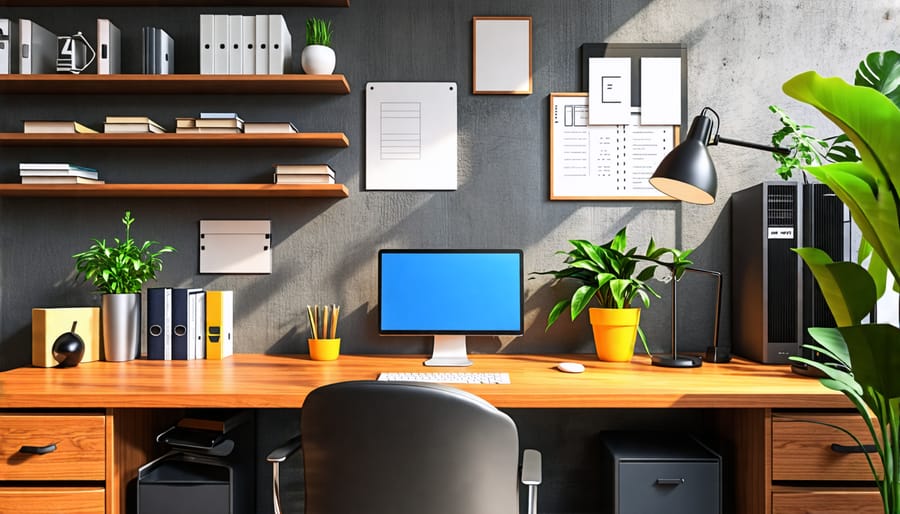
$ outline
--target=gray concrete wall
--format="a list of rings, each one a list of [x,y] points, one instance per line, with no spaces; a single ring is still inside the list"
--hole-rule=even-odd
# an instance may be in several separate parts
[[[709,104],[722,116],[722,135],[765,143],[778,122],[766,109],[773,102],[818,125],[825,122],[782,95],[780,84],[807,68],[848,78],[866,53],[896,46],[900,1],[802,1],[542,1],[358,0],[348,9],[283,8],[295,40],[297,65],[304,19],[313,14],[334,19],[337,71],[346,75],[353,91],[349,96],[214,95],[4,95],[0,131],[18,131],[22,119],[74,118],[98,127],[106,114],[147,114],[164,123],[205,110],[235,110],[248,119],[292,119],[304,131],[345,131],[352,144],[345,150],[257,148],[5,148],[0,158],[3,181],[17,182],[17,161],[71,161],[99,168],[108,181],[186,182],[264,181],[274,162],[329,162],[352,193],[341,201],[309,199],[0,199],[0,287],[0,367],[28,364],[30,307],[98,304],[89,286],[72,284],[72,254],[86,247],[91,237],[111,237],[119,232],[119,219],[125,208],[134,211],[136,236],[172,244],[180,251],[167,259],[157,285],[229,288],[236,290],[236,352],[306,352],[306,303],[342,303],[343,351],[353,353],[427,352],[431,343],[423,338],[390,338],[377,335],[376,251],[384,247],[522,247],[527,272],[555,268],[561,261],[553,253],[573,237],[603,241],[628,224],[630,241],[643,247],[652,235],[660,244],[696,248],[696,263],[727,274],[721,343],[729,344],[729,193],[772,177],[773,161],[765,153],[733,147],[712,148],[720,175],[719,201],[709,207],[667,202],[552,202],[548,200],[548,94],[552,91],[577,91],[580,85],[580,44],[587,42],[683,42],[688,50],[689,117]],[[459,82],[459,190],[454,192],[364,192],[364,83],[389,80]],[[473,15],[532,15],[534,94],[527,96],[471,95],[471,19]],[[201,11],[251,14],[272,9],[124,8],[5,8],[0,16],[32,18],[58,33],[93,32],[95,17],[108,16],[124,30],[128,60],[139,64],[139,30],[145,23],[165,27],[176,39],[176,70],[196,72],[196,19]],[[218,218],[265,218],[273,221],[274,272],[267,276],[198,275],[198,220]],[[526,282],[526,333],[523,337],[477,338],[469,345],[477,352],[591,352],[590,331],[586,320],[562,321],[545,334],[543,325],[551,304],[571,289],[540,279]],[[702,352],[708,342],[712,309],[708,284],[686,284],[683,349]],[[652,348],[661,351],[669,345],[669,307],[667,294],[642,315]]]

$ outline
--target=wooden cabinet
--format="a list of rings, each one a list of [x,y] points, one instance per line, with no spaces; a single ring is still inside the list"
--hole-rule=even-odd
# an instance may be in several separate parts
[[[106,417],[101,414],[46,414],[0,414],[0,513],[37,513],[58,512],[91,514],[105,512],[106,446]]]
[[[873,483],[873,476],[865,455],[851,437],[833,426],[839,426],[849,431],[868,446],[872,441],[864,421],[857,412],[833,413],[791,411],[775,413],[772,417],[771,442],[771,478],[773,482],[771,494],[771,514],[832,514],[852,512],[856,514],[883,514],[880,496]],[[881,466],[876,453],[869,453],[870,457],[880,474]]]

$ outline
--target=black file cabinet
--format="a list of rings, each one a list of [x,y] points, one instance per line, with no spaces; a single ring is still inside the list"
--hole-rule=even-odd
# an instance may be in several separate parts
[[[696,439],[686,434],[670,434],[651,432],[602,432],[601,437],[603,452],[602,470],[603,506],[601,512],[605,514],[639,514],[656,513],[677,514],[722,514],[722,498],[721,457]]]

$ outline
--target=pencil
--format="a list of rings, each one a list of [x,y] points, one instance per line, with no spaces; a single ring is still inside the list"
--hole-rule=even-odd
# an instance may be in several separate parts
[[[334,339],[336,338],[336,332],[340,308],[341,307],[337,305],[333,305],[332,315],[333,315],[332,323],[332,327],[331,338]]]

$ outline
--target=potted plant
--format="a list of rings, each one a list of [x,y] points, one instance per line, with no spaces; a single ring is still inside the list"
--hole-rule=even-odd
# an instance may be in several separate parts
[[[309,18],[306,23],[306,45],[301,54],[301,67],[306,74],[331,74],[335,67],[335,54],[331,46],[331,40],[333,32],[331,21],[315,18]]]
[[[155,241],[146,241],[139,246],[131,237],[130,230],[133,221],[130,211],[126,211],[122,221],[125,226],[125,239],[113,238],[114,244],[109,246],[105,240],[93,239],[93,243],[87,250],[74,254],[76,278],[83,276],[85,281],[91,281],[101,294],[101,322],[105,361],[127,361],[138,357],[140,349],[140,321],[141,307],[140,292],[144,282],[156,278],[156,273],[162,269],[161,254],[176,251],[170,246],[162,246],[154,251],[153,246],[161,244]]]
[[[649,308],[650,296],[661,297],[648,282],[654,275],[657,266],[662,265],[670,269],[677,281],[692,262],[686,258],[693,250],[680,251],[656,246],[652,237],[644,254],[638,254],[636,247],[627,250],[626,227],[624,227],[609,241],[599,246],[584,240],[570,240],[573,250],[556,252],[567,256],[564,262],[568,265],[564,269],[533,273],[539,275],[552,275],[556,280],[570,279],[582,284],[570,297],[557,302],[548,315],[547,330],[554,323],[565,309],[569,308],[573,322],[594,299],[597,306],[589,308],[589,316],[593,331],[595,347],[599,359],[607,361],[630,361],[633,356],[635,339],[639,335],[646,352],[650,353],[645,336],[639,325],[640,308],[630,307],[634,299],[640,298],[645,308]],[[668,254],[672,260],[666,263],[661,259]]]
[[[809,346],[836,361],[835,365],[797,357],[793,358],[825,373],[822,384],[845,394],[865,420],[884,470],[883,475],[878,472],[870,456],[866,456],[880,491],[885,514],[900,514],[900,382],[896,379],[900,361],[900,328],[887,324],[862,324],[862,320],[871,309],[884,287],[883,277],[891,273],[896,291],[900,285],[900,154],[897,149],[900,138],[900,97],[896,73],[883,75],[886,94],[870,86],[852,86],[838,78],[823,78],[814,72],[805,72],[783,84],[785,93],[818,109],[841,129],[859,153],[859,162],[840,162],[819,166],[805,166],[804,170],[830,187],[849,209],[873,253],[868,270],[853,262],[834,262],[821,250],[806,248],[797,250],[815,276],[839,328],[811,328],[809,332],[818,344]],[[897,53],[871,54],[860,66],[862,73],[876,69],[885,70],[889,61],[897,62]],[[858,439],[841,427],[835,427],[847,433],[859,443]]]

